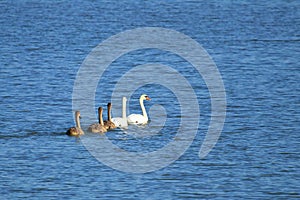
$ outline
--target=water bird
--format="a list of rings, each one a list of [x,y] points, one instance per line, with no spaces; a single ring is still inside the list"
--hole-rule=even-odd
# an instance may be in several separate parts
[[[128,98],[124,97],[122,99],[122,117],[118,117],[112,118],[112,122],[116,125],[116,127],[124,128],[128,127],[128,124],[126,114],[126,105],[127,99]]]
[[[80,122],[80,111],[76,111],[75,114],[75,118],[76,126],[74,127],[69,128],[66,133],[67,135],[72,136],[79,136],[84,134],[83,130],[81,129]]]
[[[88,131],[95,133],[103,133],[107,132],[107,130],[104,125],[103,118],[103,109],[104,108],[100,107],[98,109],[98,123],[91,124],[88,128]]]
[[[113,104],[109,103],[107,105],[107,119],[108,120],[104,121],[104,127],[108,130],[114,129],[117,128],[116,125],[112,122],[111,113],[111,109],[112,105]]]
[[[141,95],[139,100],[143,115],[139,114],[132,114],[127,117],[127,120],[129,124],[135,124],[140,125],[147,124],[148,122],[148,117],[144,104],[144,100],[151,100],[151,99],[148,95],[144,94]]]

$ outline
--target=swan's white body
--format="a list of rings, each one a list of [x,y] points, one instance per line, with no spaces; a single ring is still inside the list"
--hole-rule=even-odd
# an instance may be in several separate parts
[[[143,94],[143,96],[142,94],[139,100],[143,115],[139,114],[132,114],[127,117],[127,122],[130,124],[135,124],[140,125],[147,124],[148,122],[148,118],[147,114],[143,101],[146,100],[150,100],[150,99],[147,95]]]
[[[126,114],[126,106],[127,98],[125,97],[123,97],[122,102],[122,117],[120,117],[112,118],[112,122],[117,126],[115,127],[124,128],[128,127],[128,124]]]

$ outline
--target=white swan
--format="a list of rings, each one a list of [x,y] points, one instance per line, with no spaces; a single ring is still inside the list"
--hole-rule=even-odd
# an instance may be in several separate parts
[[[109,130],[117,128],[116,125],[112,122],[111,113],[111,109],[112,105],[113,104],[109,103],[107,105],[107,115],[108,119],[104,121],[104,127],[108,130]]]
[[[143,101],[146,100],[151,100],[146,94],[142,94],[144,95],[141,95],[139,100],[143,115],[137,114],[132,114],[127,117],[127,120],[129,124],[146,124],[148,122],[148,118],[147,113],[145,109]]]
[[[124,97],[122,99],[122,117],[120,117],[112,118],[112,122],[116,125],[116,127],[124,128],[128,127],[128,124],[126,114],[126,105],[127,99],[128,98]]]
[[[77,111],[75,113],[75,118],[76,126],[74,127],[69,128],[66,133],[67,135],[72,136],[79,136],[84,134],[83,130],[81,129],[80,122],[80,113],[81,112]]]
[[[98,123],[91,124],[88,128],[88,131],[95,133],[103,133],[107,132],[107,130],[104,126],[102,115],[103,115],[103,109],[104,108],[100,107],[98,109]]]

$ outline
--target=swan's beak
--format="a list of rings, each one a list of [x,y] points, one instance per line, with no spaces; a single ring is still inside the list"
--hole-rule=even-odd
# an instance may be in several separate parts
[[[146,97],[145,96],[146,100],[151,100],[151,98],[147,96]]]

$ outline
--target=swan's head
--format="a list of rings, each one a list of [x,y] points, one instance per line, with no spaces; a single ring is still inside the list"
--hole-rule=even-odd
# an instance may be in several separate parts
[[[75,114],[75,116],[81,118],[80,111],[76,111]]]
[[[151,99],[148,95],[144,94],[142,95],[141,95],[140,99],[143,100],[151,100]]]

